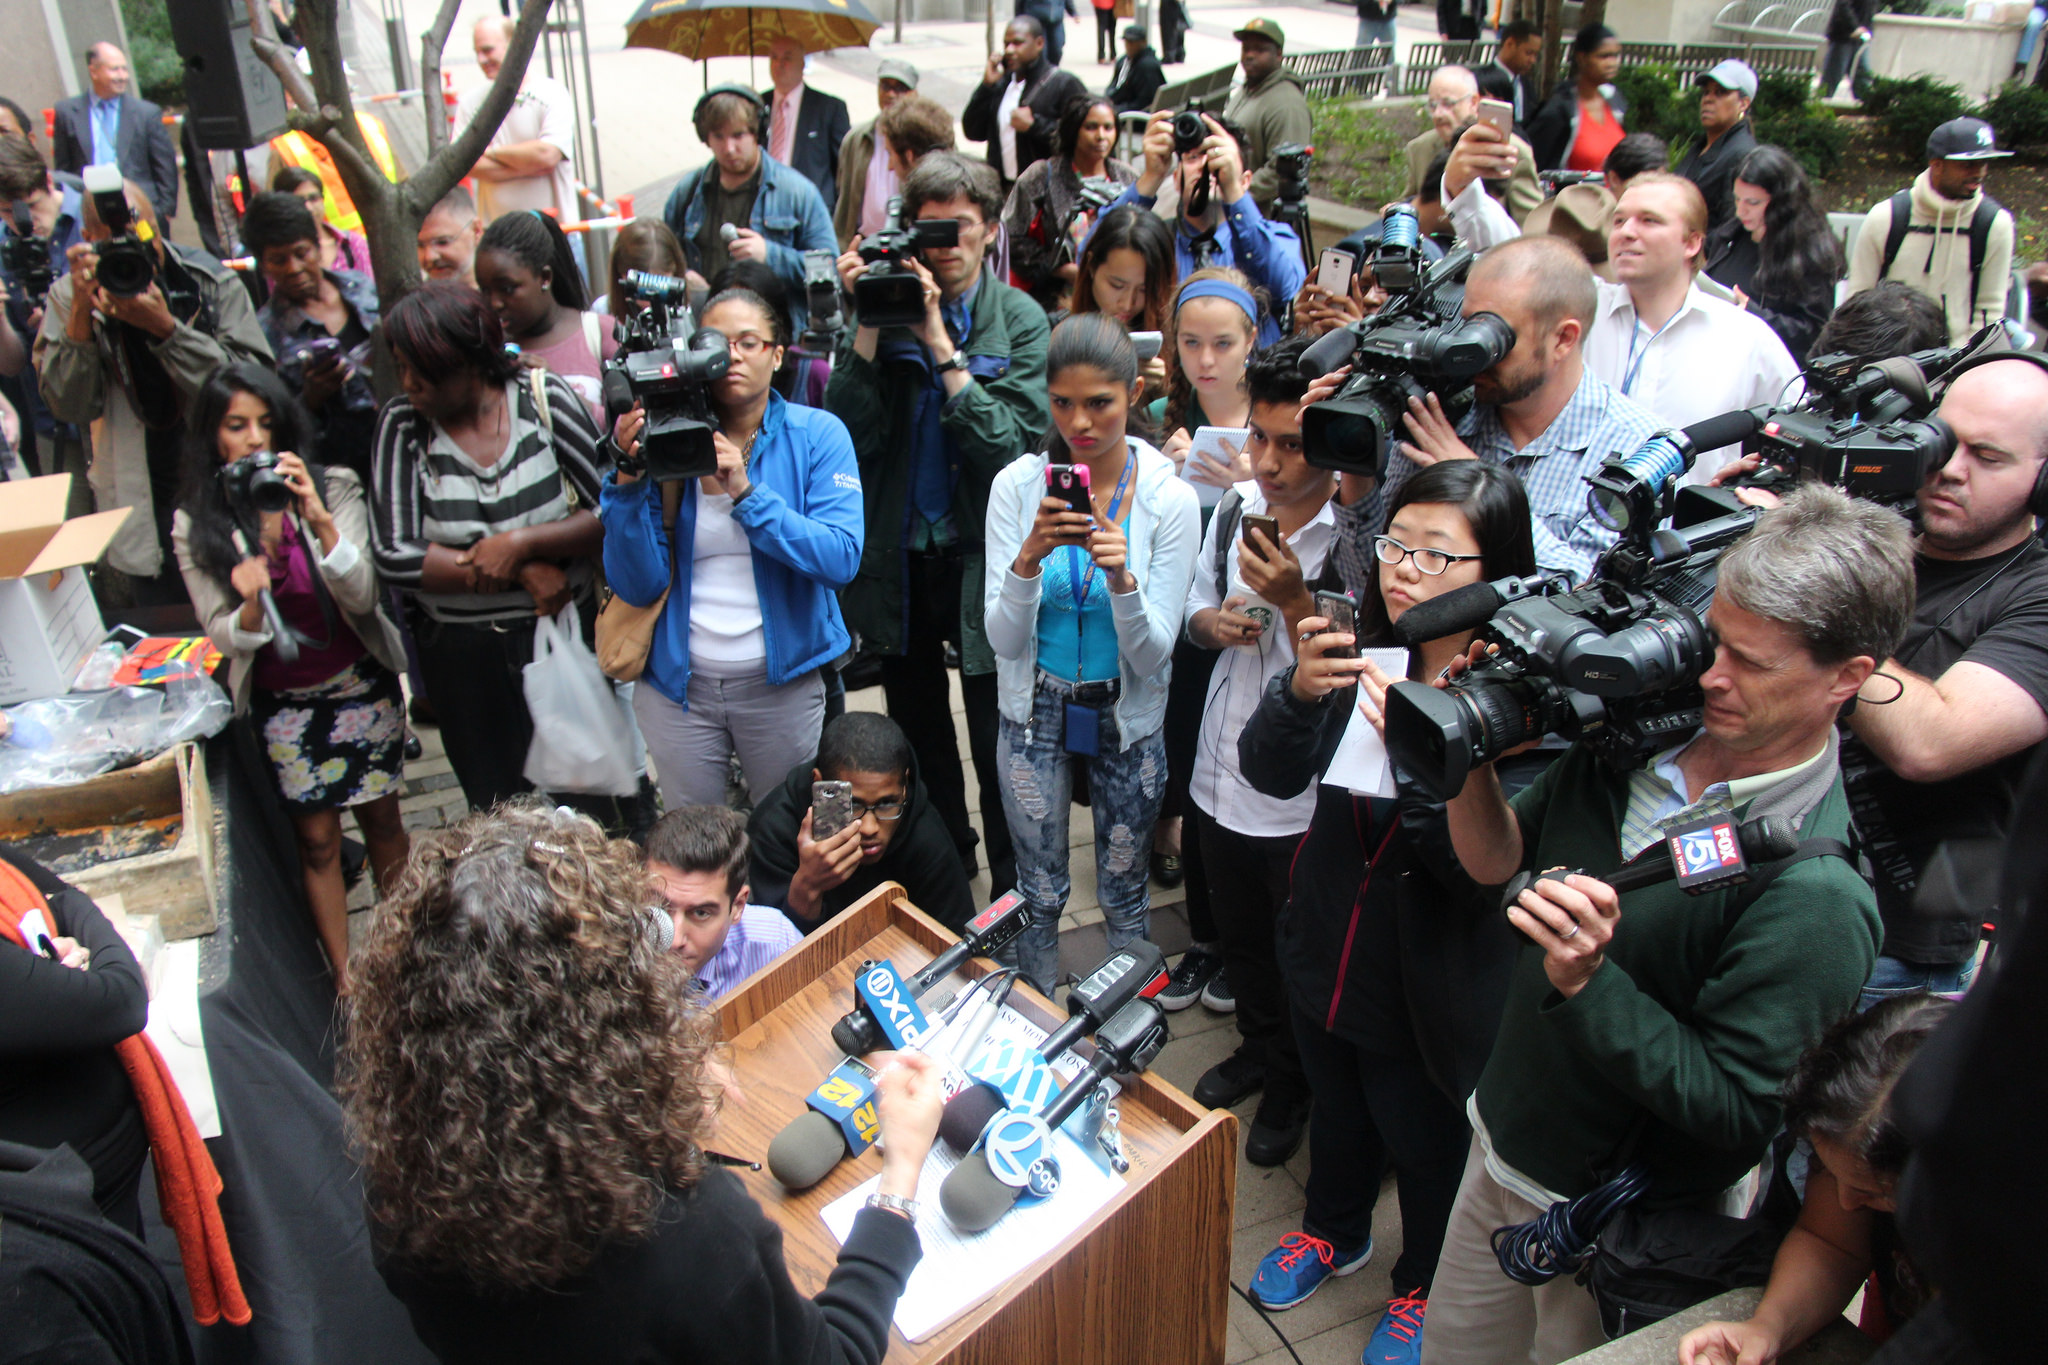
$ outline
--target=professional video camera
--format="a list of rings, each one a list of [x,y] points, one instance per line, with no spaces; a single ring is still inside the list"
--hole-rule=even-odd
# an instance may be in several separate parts
[[[725,375],[730,363],[729,339],[713,329],[695,327],[684,279],[635,269],[626,274],[628,311],[614,323],[620,346],[617,356],[604,362],[602,384],[609,426],[639,403],[645,413],[639,456],[656,481],[671,481],[713,474],[718,466],[712,436],[718,426],[709,406],[708,387]]]
[[[104,164],[87,166],[81,175],[87,192],[92,196],[95,212],[109,235],[94,245],[96,258],[95,279],[99,286],[114,297],[131,298],[146,294],[158,275],[158,260],[153,244],[155,233],[147,222],[134,217],[126,198],[124,181],[118,166]]]
[[[1312,271],[1316,263],[1311,222],[1307,209],[1308,175],[1314,156],[1314,147],[1305,144],[1287,143],[1273,149],[1268,160],[1278,176],[1276,200],[1270,217],[1293,228],[1300,242],[1304,265]]]
[[[1555,196],[1561,188],[1582,184],[1605,185],[1604,173],[1599,171],[1555,169],[1537,171],[1537,178],[1545,198]]]
[[[828,356],[842,324],[840,283],[834,254],[828,250],[817,249],[804,251],[804,281],[808,318],[802,344]]]
[[[1472,406],[1472,380],[1511,352],[1516,338],[1510,325],[1493,313],[1460,318],[1464,281],[1474,257],[1470,249],[1459,247],[1423,274],[1414,214],[1396,209],[1383,218],[1382,241],[1371,267],[1393,297],[1374,315],[1328,333],[1304,351],[1299,367],[1313,379],[1349,363],[1354,371],[1335,395],[1304,410],[1302,436],[1306,459],[1316,467],[1381,477],[1409,401],[1435,391],[1450,421],[1457,423]]]
[[[889,199],[884,227],[862,242],[859,255],[869,266],[855,282],[853,291],[859,323],[874,326],[913,326],[923,321],[927,314],[922,283],[909,262],[922,251],[934,247],[951,247],[958,244],[959,223],[954,219],[905,220],[901,195]]]
[[[1740,443],[1745,452],[1762,455],[1759,469],[1730,483],[1787,492],[1801,476],[1817,478],[1855,496],[1903,509],[1910,508],[1926,476],[1954,453],[1955,435],[1934,412],[1931,383],[1975,349],[1971,346],[1933,349],[1864,365],[1844,353],[1817,357],[1806,367],[1804,396],[1795,405],[1739,410],[1706,420],[1681,432],[1662,431],[1626,459],[1609,463],[1591,477],[1590,511],[1604,524],[1627,532],[1635,521],[1654,522],[1669,514],[1673,488],[1700,452]]]
[[[1688,489],[1678,502],[1679,529],[1656,530],[1645,520],[1602,558],[1590,583],[1572,592],[1555,575],[1475,584],[1411,609],[1399,621],[1396,633],[1410,643],[1479,627],[1480,638],[1500,647],[1485,663],[1462,674],[1447,688],[1402,681],[1389,690],[1385,736],[1391,757],[1424,790],[1440,800],[1457,795],[1472,767],[1491,762],[1518,744],[1553,733],[1585,742],[1604,760],[1620,770],[1634,768],[1702,723],[1702,695],[1696,684],[1713,659],[1715,641],[1703,618],[1713,595],[1718,557],[1762,515],[1759,509],[1736,506],[1731,493]]]
[[[0,257],[19,297],[30,311],[42,308],[56,275],[50,256],[50,238],[35,233],[31,206],[24,200],[15,200],[11,207],[11,230],[0,234]]]

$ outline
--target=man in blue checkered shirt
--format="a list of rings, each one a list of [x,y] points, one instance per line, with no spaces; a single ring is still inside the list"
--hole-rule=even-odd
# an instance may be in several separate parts
[[[1509,355],[1475,380],[1476,405],[1454,429],[1434,395],[1425,403],[1412,401],[1405,422],[1410,436],[1389,459],[1382,490],[1383,504],[1390,506],[1402,482],[1419,467],[1444,459],[1477,458],[1512,469],[1525,484],[1532,512],[1535,556],[1540,569],[1567,572],[1576,584],[1590,577],[1595,561],[1618,537],[1588,514],[1585,477],[1611,458],[1632,454],[1659,425],[1649,412],[1587,370],[1581,344],[1594,316],[1597,298],[1593,274],[1576,248],[1559,237],[1522,237],[1492,248],[1470,269],[1462,314],[1494,313],[1511,325],[1517,339]]]

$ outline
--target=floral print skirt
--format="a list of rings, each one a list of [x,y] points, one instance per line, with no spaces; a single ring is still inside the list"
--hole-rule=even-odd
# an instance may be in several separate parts
[[[405,732],[401,686],[398,677],[367,654],[326,681],[308,688],[272,691],[255,689],[251,701],[252,715],[287,808],[296,815],[360,805],[402,790],[403,741]]]

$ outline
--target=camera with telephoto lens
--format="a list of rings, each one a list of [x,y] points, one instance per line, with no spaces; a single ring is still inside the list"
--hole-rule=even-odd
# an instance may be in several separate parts
[[[854,283],[853,291],[859,323],[877,327],[918,325],[927,315],[922,282],[911,267],[911,260],[925,249],[958,245],[959,222],[953,219],[905,220],[901,195],[889,199],[884,227],[862,242],[859,254],[868,267]]]
[[[297,495],[278,470],[278,455],[269,451],[262,451],[221,466],[217,474],[228,506],[239,522],[251,528],[257,524],[259,514],[274,514],[284,512],[293,506]]]
[[[42,308],[57,274],[50,257],[51,238],[35,234],[31,205],[26,200],[16,200],[11,207],[11,230],[0,234],[0,258],[18,296],[30,311]]]
[[[1507,356],[1516,342],[1512,327],[1495,313],[1460,317],[1464,281],[1474,257],[1469,249],[1458,248],[1422,274],[1413,214],[1389,213],[1383,221],[1382,243],[1372,262],[1377,277],[1393,294],[1377,314],[1329,332],[1301,354],[1301,373],[1315,379],[1348,363],[1354,370],[1336,394],[1303,410],[1302,444],[1308,462],[1315,467],[1381,477],[1394,442],[1404,434],[1401,419],[1409,400],[1435,392],[1448,419],[1455,425],[1473,405],[1472,380]],[[1410,282],[1397,291],[1385,271]]]
[[[1183,157],[1197,150],[1209,135],[1209,129],[1198,104],[1173,114],[1172,129],[1176,157]]]
[[[1387,748],[1394,762],[1434,799],[1448,799],[1459,793],[1472,767],[1490,763],[1515,746],[1555,733],[1587,744],[1597,756],[1618,770],[1631,770],[1700,727],[1704,700],[1696,681],[1712,663],[1717,642],[1705,622],[1721,553],[1754,525],[1762,510],[1743,506],[1722,490],[1685,489],[1677,499],[1677,528],[1655,529],[1645,522],[1602,557],[1590,582],[1574,591],[1561,591],[1561,579],[1509,580],[1489,585],[1505,602],[1477,632],[1498,651],[1442,688],[1405,681],[1389,691],[1385,711]]]
[[[96,258],[94,279],[108,294],[121,298],[134,298],[147,292],[158,276],[158,260],[152,244],[156,235],[148,223],[135,217],[127,200],[122,175],[117,165],[105,164],[86,167],[81,175],[86,189],[92,196],[95,212],[109,236],[93,245]]]
[[[620,352],[603,365],[602,383],[609,426],[638,404],[644,411],[639,460],[653,479],[665,482],[715,474],[718,461],[712,439],[718,425],[709,403],[709,386],[725,375],[730,365],[729,340],[716,330],[696,327],[687,300],[687,283],[681,278],[634,269],[626,274],[628,313],[614,322]]]

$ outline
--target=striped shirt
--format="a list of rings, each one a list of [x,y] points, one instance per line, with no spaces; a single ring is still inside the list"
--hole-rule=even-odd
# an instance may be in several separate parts
[[[749,904],[731,925],[723,945],[697,972],[697,981],[706,998],[715,1001],[723,998],[750,976],[801,942],[803,936],[780,910]]]
[[[477,463],[436,423],[424,418],[403,398],[393,399],[381,414],[373,450],[373,557],[381,577],[415,597],[431,618],[451,622],[481,622],[532,617],[533,598],[521,588],[502,593],[448,594],[425,592],[420,587],[429,545],[464,549],[501,532],[563,520],[580,508],[596,509],[602,475],[596,455],[600,434],[581,398],[559,376],[546,376],[552,428],[543,425],[524,374],[505,385],[511,428],[505,453],[488,467]],[[578,559],[566,571],[579,598],[594,581],[589,560]]]

